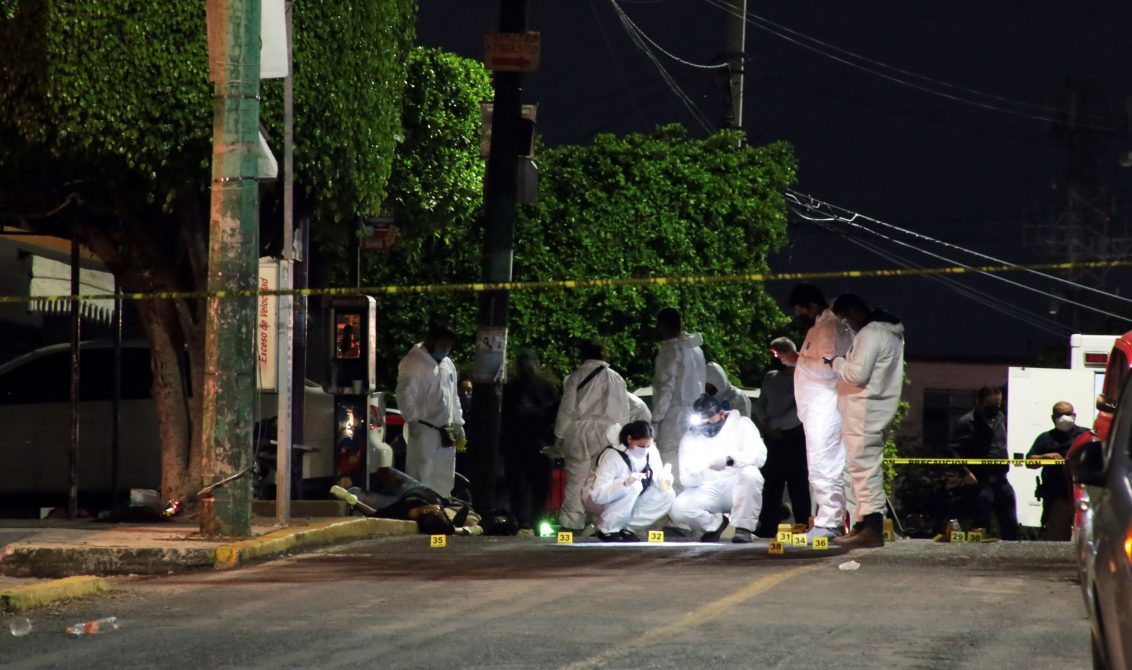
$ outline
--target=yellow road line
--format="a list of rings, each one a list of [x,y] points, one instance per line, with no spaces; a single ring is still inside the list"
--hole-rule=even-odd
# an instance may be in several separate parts
[[[598,654],[566,666],[564,670],[586,670],[603,666],[613,659],[634,650],[661,641],[670,639],[686,631],[703,625],[723,615],[730,610],[790,579],[821,568],[824,564],[808,564],[757,579],[741,589],[698,608],[669,624],[651,629],[636,637],[629,637],[616,641],[610,649]]]

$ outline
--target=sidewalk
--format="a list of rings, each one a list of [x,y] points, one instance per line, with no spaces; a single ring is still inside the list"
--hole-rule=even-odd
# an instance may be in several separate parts
[[[143,524],[78,521],[0,520],[0,611],[20,611],[59,600],[96,594],[109,589],[109,582],[101,577],[125,575],[154,575],[192,569],[226,569],[311,548],[379,536],[416,534],[416,522],[356,517],[294,519],[286,529],[275,526],[273,519],[257,517],[252,538],[237,541],[202,538],[196,523],[185,521]]]

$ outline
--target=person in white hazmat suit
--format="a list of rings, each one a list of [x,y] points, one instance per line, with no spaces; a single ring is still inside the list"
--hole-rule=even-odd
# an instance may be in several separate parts
[[[582,489],[582,497],[586,510],[593,516],[596,529],[595,536],[606,542],[639,542],[640,538],[637,533],[645,530],[668,513],[675,498],[671,466],[664,464],[654,444],[654,431],[649,421],[633,421],[622,427],[614,423],[607,434],[610,444],[598,454],[593,468]]]
[[[561,453],[565,462],[566,482],[559,517],[561,529],[581,533],[585,526],[586,514],[582,498],[582,487],[591,470],[594,458],[601,449],[608,445],[607,432],[613,424],[622,425],[629,421],[630,410],[627,389],[623,378],[608,365],[604,346],[600,342],[590,341],[581,346],[582,365],[564,380],[562,396],[555,424],[555,436],[562,441]]]
[[[726,409],[735,409],[744,417],[751,418],[752,408],[750,399],[738,388],[732,385],[722,367],[716,361],[706,364],[706,377],[705,390],[707,394],[717,397]]]
[[[451,496],[455,477],[455,451],[465,443],[464,424],[457,388],[457,371],[448,354],[456,339],[455,333],[444,324],[433,324],[423,342],[415,344],[399,364],[396,390],[398,406],[406,424],[406,474],[445,497]]]
[[[652,413],[645,401],[632,392],[628,392],[627,397],[629,404],[629,409],[630,413],[629,422],[639,421],[652,422]]]
[[[835,299],[832,309],[835,315],[846,320],[855,333],[852,346],[845,356],[832,358],[828,364],[838,377],[838,390],[841,409],[841,432],[846,450],[846,470],[850,478],[855,505],[854,516],[856,521],[850,534],[833,540],[834,545],[850,548],[883,547],[883,522],[886,501],[883,476],[884,431],[896,413],[902,390],[904,371],[904,327],[898,318],[880,309],[870,310],[864,300],[854,294],[844,294]]]
[[[791,291],[788,302],[796,317],[813,322],[804,339],[801,350],[796,353],[779,352],[779,359],[786,365],[795,366],[794,383],[797,414],[804,427],[809,478],[816,510],[813,529],[806,535],[809,543],[816,537],[834,538],[843,535],[846,510],[844,483],[845,451],[841,436],[836,374],[823,360],[845,355],[851,345],[852,333],[828,307],[828,303],[819,288],[811,284],[799,283]]]
[[[767,450],[753,422],[735,410],[725,411],[716,398],[705,394],[693,404],[697,423],[686,434],[680,445],[680,474],[684,487],[675,500],[669,513],[673,523],[684,524],[701,533],[701,542],[716,542],[730,522],[725,513],[730,513],[735,529],[733,543],[750,543],[761,510],[764,479],[760,469],[766,462]]]
[[[677,489],[680,485],[678,454],[680,442],[689,426],[690,409],[695,400],[703,393],[706,381],[706,368],[704,355],[701,348],[703,341],[701,334],[684,332],[681,313],[673,307],[666,307],[657,314],[657,330],[662,341],[655,362],[652,415],[656,430],[656,442],[660,453],[666,463],[672,463],[677,476]]]

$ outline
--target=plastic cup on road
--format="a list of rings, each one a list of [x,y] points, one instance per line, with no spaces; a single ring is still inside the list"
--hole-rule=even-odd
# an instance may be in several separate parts
[[[25,617],[15,617],[11,619],[9,626],[10,631],[13,636],[20,637],[28,635],[32,629],[32,623]]]

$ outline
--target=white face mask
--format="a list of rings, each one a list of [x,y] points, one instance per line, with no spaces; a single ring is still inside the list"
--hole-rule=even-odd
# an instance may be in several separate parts
[[[1075,425],[1075,415],[1060,415],[1055,420],[1056,429],[1062,432],[1067,432],[1072,430]]]

